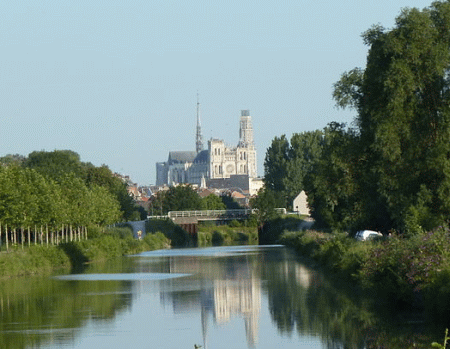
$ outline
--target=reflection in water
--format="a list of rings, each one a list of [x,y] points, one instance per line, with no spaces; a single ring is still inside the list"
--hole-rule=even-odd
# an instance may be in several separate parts
[[[369,303],[355,294],[338,287],[319,272],[298,262],[288,249],[278,246],[267,247],[242,246],[232,247],[156,251],[122,259],[102,265],[92,265],[81,275],[67,275],[56,278],[19,278],[2,281],[0,289],[0,347],[11,349],[54,349],[58,348],[83,349],[109,349],[129,347],[156,348],[192,348],[195,343],[203,345],[203,349],[230,348],[345,348],[366,349],[379,347],[404,348],[405,339],[411,340],[419,328],[393,330],[384,317],[379,323]],[[426,347],[441,336],[431,338],[423,336],[415,342],[416,348]],[[378,323],[387,324],[381,332]]]
[[[179,291],[169,288],[169,290],[161,293],[161,300],[166,303],[171,302],[175,312],[183,312],[200,307],[201,315],[203,342],[203,347],[207,349],[208,327],[208,318],[211,314],[215,324],[220,326],[230,321],[232,316],[243,316],[248,347],[254,347],[257,341],[258,329],[258,321],[261,305],[261,283],[256,274],[254,255],[250,254],[240,258],[235,254],[249,252],[249,250],[236,247],[218,255],[222,257],[236,256],[237,260],[230,261],[221,259],[201,258],[191,256],[192,251],[176,251],[177,257],[170,257],[167,262],[169,266],[170,272],[179,273],[191,272],[195,270],[199,283],[198,287],[191,287],[189,291],[184,288]],[[217,248],[201,250],[200,255],[205,256],[217,255]]]

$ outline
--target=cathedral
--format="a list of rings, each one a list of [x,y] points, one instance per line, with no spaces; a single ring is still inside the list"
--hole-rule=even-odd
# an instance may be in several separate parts
[[[219,189],[236,187],[248,192],[252,186],[251,182],[255,180],[257,176],[256,155],[256,149],[254,143],[252,121],[249,110],[242,110],[239,125],[239,141],[236,147],[228,147],[223,140],[217,139],[209,139],[207,149],[203,149],[203,143],[200,124],[199,109],[199,103],[197,103],[197,116],[196,151],[170,151],[167,162],[160,162],[156,163],[156,185],[160,186],[165,185],[170,186],[185,183],[206,187]]]

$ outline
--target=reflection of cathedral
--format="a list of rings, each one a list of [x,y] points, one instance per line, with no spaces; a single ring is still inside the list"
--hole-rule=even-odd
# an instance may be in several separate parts
[[[222,323],[228,321],[233,314],[242,314],[245,321],[245,327],[248,344],[252,346],[257,342],[258,328],[258,320],[261,303],[261,291],[259,279],[251,277],[247,279],[229,280],[218,280],[214,281],[214,310],[215,318],[218,323]]]
[[[201,307],[202,328],[204,340],[203,348],[207,349],[208,317],[212,315],[215,323],[220,325],[228,321],[234,316],[242,315],[245,323],[245,330],[248,346],[252,347],[256,344],[258,335],[258,326],[261,304],[261,286],[260,279],[254,275],[248,264],[239,264],[224,276],[216,265],[209,266],[203,265],[198,265],[199,259],[183,258],[170,259],[169,273],[190,273],[194,270],[201,270],[201,276],[196,283],[190,284],[188,289],[161,293],[161,301],[165,303],[171,302],[174,312],[186,312],[190,310],[196,310]]]
[[[196,151],[170,151],[167,162],[160,162],[156,164],[156,174],[157,176],[156,185],[173,185],[181,183],[187,183],[215,187],[219,186],[228,187],[241,187],[241,185],[233,185],[233,180],[242,182],[242,177],[246,178],[248,182],[257,177],[256,156],[256,149],[254,143],[252,122],[249,110],[242,110],[240,118],[239,137],[239,141],[237,147],[230,147],[225,144],[223,140],[215,139],[208,140],[208,149],[203,151],[203,144],[201,135],[199,115],[197,111],[197,128]]]

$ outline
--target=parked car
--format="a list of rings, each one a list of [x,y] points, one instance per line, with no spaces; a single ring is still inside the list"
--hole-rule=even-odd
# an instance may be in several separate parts
[[[371,230],[361,230],[356,233],[355,238],[356,240],[361,241],[371,240],[373,239],[382,237],[383,235],[379,232]]]

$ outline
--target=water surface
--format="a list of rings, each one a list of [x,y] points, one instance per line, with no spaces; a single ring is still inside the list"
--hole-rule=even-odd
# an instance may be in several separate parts
[[[225,247],[163,250],[148,252],[100,264],[93,264],[81,274],[56,275],[52,277],[18,278],[3,282],[0,291],[0,338],[1,348],[15,349],[38,348],[46,349],[63,348],[81,349],[148,348],[194,348],[195,344],[207,349],[230,348],[369,348],[372,343],[390,335],[371,332],[371,325],[375,320],[369,306],[364,300],[338,288],[318,271],[300,263],[290,251],[281,246],[237,246]],[[411,337],[411,332],[402,332],[407,336]]]

